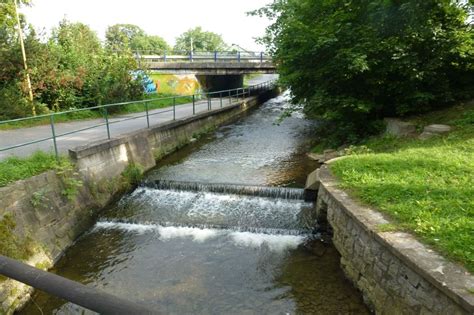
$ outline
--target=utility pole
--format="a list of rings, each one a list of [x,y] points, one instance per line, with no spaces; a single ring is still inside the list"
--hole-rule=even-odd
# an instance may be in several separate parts
[[[18,28],[18,32],[21,49],[22,53],[24,68],[26,75],[27,86],[28,86],[29,99],[31,103],[32,107],[32,112],[33,116],[36,116],[36,109],[34,104],[32,88],[30,77],[28,70],[26,55],[23,38],[23,35],[21,25],[20,18],[18,10],[17,0],[13,0],[14,2]]]
[[[193,62],[193,54],[194,56],[193,52],[193,48],[194,50],[193,45],[193,39],[191,36],[190,41],[190,61]]]

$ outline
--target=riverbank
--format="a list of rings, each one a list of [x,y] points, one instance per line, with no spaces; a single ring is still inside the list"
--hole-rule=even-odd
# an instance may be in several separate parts
[[[341,182],[341,187],[359,200],[389,216],[392,223],[380,226],[379,230],[392,231],[398,230],[408,231],[450,259],[463,265],[473,273],[474,269],[474,105],[460,105],[448,109],[410,118],[408,121],[415,123],[419,130],[430,124],[445,124],[453,127],[451,132],[423,140],[416,136],[398,137],[384,135],[367,140],[361,146],[349,148],[346,152],[350,155],[331,163],[331,169]]]

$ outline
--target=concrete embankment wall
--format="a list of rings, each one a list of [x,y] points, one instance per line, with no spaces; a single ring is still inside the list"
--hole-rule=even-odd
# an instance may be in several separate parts
[[[326,220],[333,232],[333,243],[341,255],[341,265],[346,275],[363,294],[366,302],[378,314],[474,314],[474,277],[462,267],[450,262],[414,238],[411,234],[403,232],[383,231],[383,227],[390,223],[380,212],[361,205],[352,199],[342,190],[338,188],[338,181],[332,176],[328,165],[323,165],[318,171],[319,188],[316,207],[316,215],[322,222]]]
[[[187,144],[193,138],[218,126],[232,121],[248,110],[278,95],[279,91],[275,89],[249,98],[238,104],[204,113],[195,116],[166,123],[108,140],[70,150],[72,165],[59,168],[28,179],[16,182],[6,187],[0,188],[0,244],[2,252],[42,269],[48,269],[57,261],[68,247],[84,232],[92,226],[99,211],[116,198],[128,187],[130,179],[127,174],[130,167],[147,171],[155,166],[157,160]],[[25,285],[10,279],[0,278],[0,313],[12,314],[15,309],[20,307],[29,299],[32,289]]]

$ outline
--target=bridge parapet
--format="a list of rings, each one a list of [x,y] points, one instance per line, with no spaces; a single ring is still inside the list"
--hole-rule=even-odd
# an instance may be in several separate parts
[[[165,52],[160,54],[144,54],[136,53],[136,57],[140,64],[151,70],[156,70],[164,73],[183,74],[216,75],[237,75],[253,73],[273,73],[277,72],[270,56],[262,52],[204,52],[176,53],[168,54]]]
[[[267,62],[271,62],[272,60],[271,56],[263,52],[217,52],[219,51],[211,52],[174,52],[166,53],[168,52],[155,53],[148,51],[135,51],[135,57],[142,60],[156,62],[222,62],[234,62],[238,63],[243,62],[255,62],[260,63]]]

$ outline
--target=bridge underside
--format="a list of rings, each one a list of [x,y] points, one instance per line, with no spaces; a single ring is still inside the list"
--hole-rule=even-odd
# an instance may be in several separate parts
[[[186,62],[188,63],[180,62],[147,62],[146,67],[150,70],[166,74],[184,74],[207,75],[239,75],[259,73],[264,74],[271,74],[276,73],[276,68],[272,63],[266,62],[261,63],[253,62],[214,62],[198,63]]]
[[[227,90],[236,89],[242,87],[244,82],[244,75],[196,75],[196,77],[204,91],[209,92],[223,91]]]

